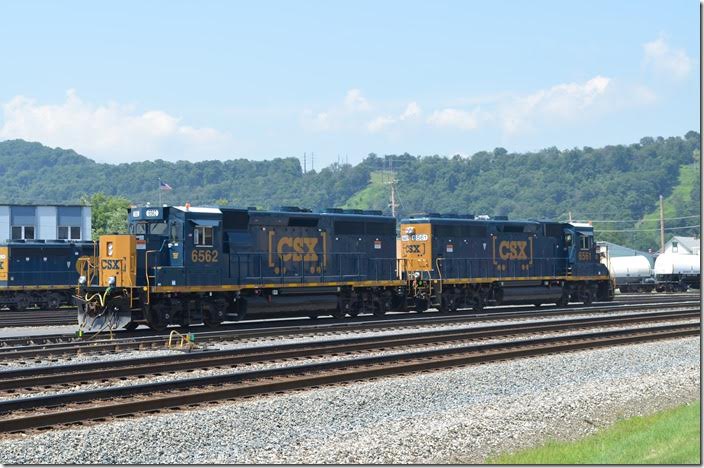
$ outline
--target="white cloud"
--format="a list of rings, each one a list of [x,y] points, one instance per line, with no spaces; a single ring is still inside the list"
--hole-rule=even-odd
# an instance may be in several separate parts
[[[674,49],[669,46],[662,36],[656,40],[643,44],[645,63],[657,72],[679,79],[685,78],[689,73],[693,65],[693,61],[686,53],[683,49]]]
[[[415,102],[410,102],[403,113],[399,118],[401,120],[409,120],[414,119],[420,117],[422,112],[420,106]]]
[[[604,97],[612,79],[599,75],[583,83],[571,83],[561,84],[523,96],[511,98],[502,103],[497,113],[505,132],[511,134],[519,132],[531,127],[533,122],[537,119],[558,120],[562,121],[575,119],[582,116],[587,109],[595,105],[600,98]]]
[[[367,123],[367,127],[368,131],[372,133],[376,133],[381,131],[391,125],[396,123],[396,119],[388,116],[379,116]]]
[[[133,107],[111,102],[105,105],[96,105],[83,101],[74,90],[68,90],[64,103],[56,105],[50,104],[39,104],[33,99],[17,96],[3,105],[3,122],[0,128],[0,138],[7,139],[19,138],[32,141],[38,141],[46,145],[70,148],[95,159],[110,162],[122,162],[146,159],[200,159],[220,156],[220,152],[225,151],[231,141],[230,136],[210,128],[197,128],[181,124],[180,119],[158,109],[139,114]]]
[[[347,93],[344,100],[345,107],[349,110],[354,111],[367,111],[371,109],[371,105],[368,100],[364,97],[359,89],[350,89]]]
[[[333,124],[330,113],[324,112],[315,113],[311,110],[305,110],[303,113],[301,123],[306,130],[317,132],[323,132],[328,131],[332,128]]]
[[[435,111],[428,117],[427,122],[432,125],[438,127],[452,127],[464,130],[472,130],[478,127],[478,110],[474,110],[470,112],[452,108],[446,108],[441,110]]]

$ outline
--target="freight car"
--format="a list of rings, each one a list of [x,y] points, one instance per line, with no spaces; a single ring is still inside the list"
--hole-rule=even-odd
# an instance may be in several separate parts
[[[401,223],[401,249],[411,294],[419,311],[430,306],[450,311],[463,307],[472,307],[479,311],[484,305],[531,304],[538,306],[549,303],[565,306],[570,300],[589,304],[594,300],[612,300],[613,289],[607,268],[598,261],[593,236],[593,227],[585,224],[570,224],[540,221],[510,221],[506,218],[476,219],[471,215],[463,216],[430,214],[404,219]]]
[[[172,324],[215,326],[225,320],[240,320],[249,312],[293,312],[309,315],[330,314],[338,318],[366,313],[382,315],[389,310],[425,310],[434,306],[448,311],[467,304],[478,309],[487,304],[533,303],[609,300],[613,293],[606,268],[596,260],[592,227],[556,223],[428,217],[415,218],[402,221],[401,255],[396,256],[396,219],[373,211],[329,209],[319,214],[290,206],[274,212],[228,208],[193,208],[187,206],[130,208],[130,234],[101,236],[98,256],[85,261],[77,292],[79,325],[86,330],[133,328],[142,322],[157,330]]]
[[[700,271],[700,265],[701,259],[700,255],[682,254],[665,253],[658,256],[655,262],[654,271],[657,283],[656,290],[659,292],[686,291],[689,287],[699,289],[701,280]]]
[[[615,257],[611,257],[608,264],[609,270],[615,282],[616,287],[621,293],[636,292],[651,292],[656,288],[656,283],[650,263],[646,257],[642,255],[632,255],[634,256]]]
[[[95,245],[91,242],[76,242],[61,240],[14,240],[0,244],[0,306],[20,311],[33,306],[52,309],[65,305],[73,304],[73,296],[79,276],[77,266],[78,259],[87,255],[93,255]]]

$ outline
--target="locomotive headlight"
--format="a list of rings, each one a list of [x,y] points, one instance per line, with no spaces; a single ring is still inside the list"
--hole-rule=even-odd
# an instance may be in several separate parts
[[[108,286],[110,287],[114,287],[116,284],[116,279],[114,276],[110,276],[108,279]]]
[[[409,235],[414,233],[415,231],[414,227],[410,227],[410,226],[406,228],[405,233]]]
[[[108,242],[107,245],[107,254],[108,256],[112,256],[113,252],[113,244],[112,242]]]
[[[414,276],[416,279],[420,278],[421,275],[420,272],[416,272],[415,271]]]
[[[86,283],[86,276],[82,275],[81,274],[78,281],[79,285],[85,285]]]

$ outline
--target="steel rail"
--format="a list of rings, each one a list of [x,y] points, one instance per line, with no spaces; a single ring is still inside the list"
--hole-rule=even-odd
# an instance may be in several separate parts
[[[239,349],[203,351],[191,353],[54,366],[33,367],[0,372],[0,391],[13,393],[17,390],[42,390],[57,384],[101,382],[128,376],[146,376],[186,370],[222,367],[258,362],[264,362],[356,352],[412,346],[437,345],[460,341],[553,332],[599,327],[611,327],[628,324],[690,319],[701,317],[698,312],[662,312],[593,318],[582,318],[445,330],[439,330],[392,335],[341,339],[318,342],[296,343]]]
[[[699,335],[700,324],[686,324],[582,334],[576,335],[467,346],[460,348],[411,352],[400,355],[387,355],[212,376],[54,395],[10,400],[0,402],[0,432],[13,432],[92,420],[151,412],[243,397],[302,389],[324,385],[346,383],[359,380],[496,361],[663,339]],[[51,412],[37,413],[38,409]]]
[[[389,318],[352,322],[337,322],[322,324],[301,324],[291,327],[276,327],[230,330],[204,331],[196,334],[197,342],[205,342],[263,338],[275,336],[296,336],[312,334],[350,332],[361,330],[401,329],[423,325],[442,325],[480,321],[489,321],[519,319],[565,315],[564,311],[546,311],[535,314],[534,310],[530,313],[501,313],[483,314],[471,316],[467,315],[434,316]],[[32,345],[0,347],[0,361],[55,356],[80,353],[113,352],[128,350],[139,350],[163,348],[167,335],[146,335],[112,339],[83,340],[72,337],[73,341],[47,343]],[[665,306],[659,304],[635,305],[629,307],[623,306],[619,308],[592,308],[578,313],[595,314],[617,311],[651,310],[656,309],[665,310],[694,305],[692,302],[669,304]],[[696,310],[691,308],[684,311]]]

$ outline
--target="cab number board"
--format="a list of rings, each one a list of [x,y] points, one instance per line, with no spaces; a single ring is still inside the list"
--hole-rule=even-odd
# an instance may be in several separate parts
[[[191,261],[195,263],[214,263],[218,262],[218,254],[219,254],[217,250],[210,250],[196,249],[191,252]]]

